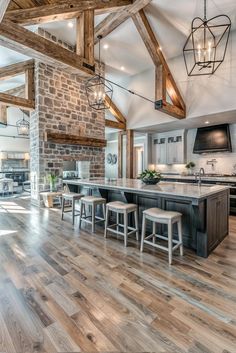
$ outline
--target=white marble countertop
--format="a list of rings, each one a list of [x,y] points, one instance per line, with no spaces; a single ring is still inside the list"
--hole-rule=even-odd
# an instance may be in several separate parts
[[[232,183],[236,183],[236,176],[210,176],[204,175],[206,176],[201,176],[202,181],[204,182],[204,180],[207,181],[226,182]],[[162,176],[167,179],[182,180],[195,180],[195,176],[193,175],[183,175],[165,174],[163,172]]]
[[[80,179],[64,180],[63,183],[73,185],[78,185],[94,187],[98,187],[106,189],[126,191],[135,192],[143,192],[152,194],[169,195],[188,198],[193,199],[202,199],[222,191],[229,189],[229,186],[219,185],[203,185],[199,186],[198,184],[175,182],[168,182],[162,181],[155,185],[148,185],[144,184],[141,180],[137,179],[125,179],[127,178],[119,179],[95,178],[91,179]]]

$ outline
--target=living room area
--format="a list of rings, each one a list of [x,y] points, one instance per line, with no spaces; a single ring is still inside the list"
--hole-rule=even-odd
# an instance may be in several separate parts
[[[29,196],[30,190],[30,155],[29,151],[30,149],[29,126],[28,117],[26,112],[14,107],[1,106],[0,123],[0,199],[13,198],[21,196],[24,194]]]

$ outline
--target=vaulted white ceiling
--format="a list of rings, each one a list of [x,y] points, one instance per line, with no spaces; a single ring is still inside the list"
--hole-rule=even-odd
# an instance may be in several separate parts
[[[189,33],[192,19],[196,16],[203,17],[203,0],[153,0],[144,10],[156,36],[159,41],[166,59],[170,62],[172,58],[181,57],[183,47]],[[147,51],[131,19],[129,19],[110,34],[102,40],[102,59],[106,64],[107,75],[120,82],[125,82],[136,75],[153,68],[153,64]],[[212,17],[219,14],[226,14],[231,18],[232,24],[232,30],[236,29],[236,0],[207,0],[208,18]],[[75,21],[68,21],[54,22],[40,25],[46,30],[55,35],[59,38],[75,45],[76,35]],[[27,57],[7,49],[0,47],[0,67],[16,62],[28,59]],[[7,81],[0,81],[0,92],[18,85],[23,83],[23,77],[19,76]],[[95,21],[97,25],[106,15],[96,17]],[[98,46],[96,46],[96,55],[98,58]],[[68,26],[68,22],[72,22],[73,26]],[[35,26],[30,28],[35,31]]]

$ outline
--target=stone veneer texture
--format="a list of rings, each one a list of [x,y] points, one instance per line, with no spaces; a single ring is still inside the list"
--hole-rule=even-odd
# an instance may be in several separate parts
[[[31,162],[32,186],[33,190],[32,195],[33,199],[38,199],[38,193],[40,190],[40,184],[43,184],[46,174],[51,173],[62,175],[63,165],[63,160],[71,160],[90,161],[90,177],[100,177],[104,176],[104,164],[105,152],[103,148],[99,148],[85,147],[73,145],[62,145],[45,141],[45,133],[50,131],[105,139],[105,115],[104,111],[97,111],[93,110],[89,107],[85,93],[84,81],[77,75],[70,74],[60,69],[52,67],[43,63],[36,62],[35,67],[36,108],[31,114]]]

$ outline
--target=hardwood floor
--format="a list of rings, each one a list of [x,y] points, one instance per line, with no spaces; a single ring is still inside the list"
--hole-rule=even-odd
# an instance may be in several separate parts
[[[136,240],[131,240],[127,249],[123,248],[123,241],[111,235],[105,240],[101,229],[93,235],[85,231],[79,232],[77,224],[73,229],[68,215],[61,222],[59,210],[38,209],[30,205],[29,200],[14,200],[0,200],[0,352],[125,352],[147,352],[232,353],[236,351],[236,218],[230,217],[230,234],[208,259],[196,257],[193,252],[185,250],[185,257],[174,256],[173,266],[169,267],[166,253],[146,247],[144,253],[140,254]]]

